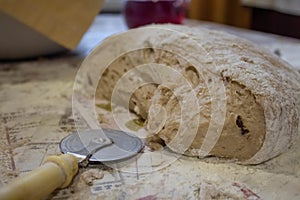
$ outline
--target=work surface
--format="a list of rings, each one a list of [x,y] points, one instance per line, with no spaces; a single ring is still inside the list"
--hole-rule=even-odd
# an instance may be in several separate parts
[[[171,153],[167,155],[145,149],[144,155],[135,159],[128,165],[109,168],[104,166],[93,166],[81,170],[71,186],[67,189],[56,191],[49,199],[143,199],[147,200],[162,199],[206,199],[214,198],[226,199],[300,199],[300,143],[299,138],[293,147],[287,152],[263,164],[255,166],[243,166],[213,158],[209,158],[202,160],[183,156],[167,164],[166,159],[175,155]],[[0,173],[0,186],[8,182],[12,179],[41,165],[46,156],[60,153],[59,146],[60,140],[74,130],[71,100],[73,83],[81,62],[89,52],[93,48],[102,40],[111,34],[127,30],[120,15],[99,15],[79,46],[74,52],[55,57],[15,62],[0,62],[0,160],[1,164]],[[214,29],[223,30],[248,39],[274,52],[287,61],[300,72],[300,41],[289,38],[203,22],[188,21],[189,26],[204,26]],[[117,128],[106,115],[109,110],[99,106],[99,112],[101,116],[103,126]]]

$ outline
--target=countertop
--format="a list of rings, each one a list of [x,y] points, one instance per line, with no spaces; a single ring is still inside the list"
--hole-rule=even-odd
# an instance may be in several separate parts
[[[99,14],[93,24],[84,36],[77,49],[64,54],[27,60],[4,62],[0,62],[0,161],[1,165],[0,172],[0,187],[19,175],[27,172],[41,165],[46,156],[59,153],[59,141],[71,132],[75,130],[72,118],[72,88],[75,77],[82,61],[102,40],[111,35],[127,30],[122,16],[117,14]],[[149,174],[142,170],[144,161],[136,161],[130,168],[136,172],[128,172],[94,166],[88,169],[82,169],[69,188],[55,192],[49,199],[78,199],[82,198],[97,199],[184,199],[197,199],[201,196],[217,194],[226,197],[250,199],[280,198],[293,199],[300,198],[300,145],[296,145],[286,154],[290,156],[282,155],[266,163],[256,166],[243,166],[225,162],[220,163],[213,159],[200,161],[192,158],[182,157],[170,166],[165,166]],[[186,20],[185,24],[192,26],[201,26],[223,31],[245,38],[273,52],[289,63],[300,72],[300,40],[212,23],[201,21]],[[89,178],[93,179],[93,185],[87,185],[84,179],[86,173],[90,173]],[[151,154],[152,165],[159,165],[160,160]],[[103,178],[97,178],[96,173],[104,174]]]

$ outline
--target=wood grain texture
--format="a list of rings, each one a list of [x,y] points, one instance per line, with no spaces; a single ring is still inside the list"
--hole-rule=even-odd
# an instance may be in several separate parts
[[[53,0],[49,1],[45,0],[0,0],[0,11],[1,11],[13,17],[56,42],[65,47],[71,49],[75,49],[81,38],[93,21],[94,17],[98,14],[105,0],[91,0],[87,1],[83,0]]]
[[[244,7],[240,4],[239,0],[212,0],[208,1],[204,0],[192,0],[190,5],[189,18],[203,20],[232,25],[239,27],[248,28],[250,27],[251,19],[251,8]]]

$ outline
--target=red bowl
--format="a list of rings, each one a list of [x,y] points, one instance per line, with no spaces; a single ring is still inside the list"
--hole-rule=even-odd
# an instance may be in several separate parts
[[[155,23],[167,23],[182,24],[185,17],[186,11],[188,7],[189,0],[126,0],[124,6],[123,12],[125,19],[126,23],[129,28],[133,28],[148,24]]]

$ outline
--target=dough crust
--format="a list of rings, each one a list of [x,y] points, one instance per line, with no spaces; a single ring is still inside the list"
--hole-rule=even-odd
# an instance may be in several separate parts
[[[110,100],[117,83],[125,74],[140,66],[147,65],[150,67],[166,66],[174,70],[182,75],[196,95],[198,103],[198,111],[190,114],[198,118],[197,131],[193,141],[184,154],[192,156],[199,156],[207,131],[214,128],[212,124],[220,124],[224,126],[215,144],[208,154],[229,159],[235,159],[244,164],[257,164],[272,158],[285,151],[291,146],[297,135],[299,126],[299,101],[300,87],[299,74],[286,63],[270,52],[243,39],[225,33],[204,28],[193,28],[177,25],[151,25],[115,35],[105,40],[103,45],[96,49],[93,53],[93,59],[97,60],[97,54],[105,51],[115,55],[115,59],[105,68],[100,80],[96,93],[97,98]],[[175,146],[169,145],[177,134],[182,122],[183,113],[181,101],[190,91],[185,88],[157,83],[156,79],[141,70],[135,70],[131,79],[117,91],[119,96],[118,103],[127,107],[146,121],[147,128],[151,134],[159,137],[174,151],[179,152],[183,151]],[[218,112],[212,103],[224,101],[225,107],[220,106],[220,111],[224,111],[224,119],[213,117]],[[214,84],[214,80],[221,82],[224,88],[224,98],[219,99],[211,95],[221,90],[219,86]],[[129,94],[128,86],[132,84],[144,82],[130,94],[130,101],[126,102],[122,97]],[[160,76],[169,76],[175,83],[180,81],[177,75],[162,71]],[[186,138],[192,137],[187,130],[179,137]],[[189,105],[189,109],[193,110],[194,105]],[[192,124],[187,126],[191,126],[197,126]]]

